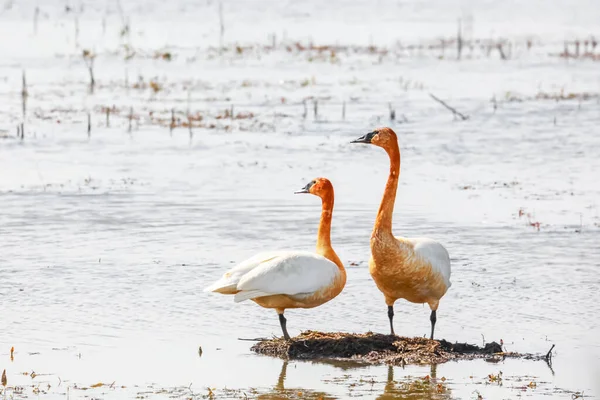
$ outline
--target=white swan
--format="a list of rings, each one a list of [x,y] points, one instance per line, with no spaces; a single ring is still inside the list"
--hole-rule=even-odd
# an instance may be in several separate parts
[[[322,213],[318,232],[316,253],[300,251],[273,251],[260,253],[240,263],[224,274],[222,278],[204,290],[206,292],[214,292],[234,295],[234,302],[240,302],[249,299],[266,308],[274,308],[278,313],[280,323],[285,339],[291,339],[286,329],[285,308],[312,308],[323,304],[336,297],[344,288],[346,280],[346,272],[342,263],[331,246],[330,232],[334,198],[333,185],[325,178],[317,178],[295,193],[308,193],[318,196],[322,199]]]

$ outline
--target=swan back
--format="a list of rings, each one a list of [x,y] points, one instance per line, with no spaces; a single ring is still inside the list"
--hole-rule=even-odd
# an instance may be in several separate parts
[[[242,292],[257,291],[271,295],[281,294],[286,295],[311,295],[318,291],[333,285],[341,273],[339,267],[332,261],[316,253],[295,251],[290,251],[264,261],[255,268],[247,272],[240,280],[237,285],[237,290]]]
[[[216,292],[224,294],[235,294],[235,302],[269,295],[310,296],[321,290],[336,286],[342,275],[341,287],[335,291],[337,296],[345,284],[345,275],[335,263],[324,257],[315,253],[299,251],[275,251],[260,253],[240,263],[225,273],[221,279],[205,289],[206,292]]]

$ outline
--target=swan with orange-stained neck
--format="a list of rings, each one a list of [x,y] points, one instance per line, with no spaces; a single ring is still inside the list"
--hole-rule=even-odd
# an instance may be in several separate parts
[[[395,300],[404,299],[414,303],[428,303],[431,310],[431,339],[433,339],[435,326],[437,319],[436,313],[440,300],[451,286],[450,277],[451,271],[449,254],[443,245],[431,239],[394,237],[392,230],[393,212],[400,171],[400,152],[396,134],[392,129],[385,127],[369,133],[351,142],[369,144],[383,148],[390,158],[390,169],[381,204],[379,208],[370,241],[371,255],[369,263],[369,271],[378,288],[384,295],[388,310],[391,334],[394,335],[393,318]]]
[[[319,306],[335,298],[344,288],[346,281],[346,270],[331,245],[330,235],[334,198],[333,186],[327,178],[317,178],[308,183],[305,187],[295,193],[308,193],[320,197],[322,201],[322,210],[317,239],[316,252],[298,251],[273,251],[260,253],[240,263],[224,274],[222,278],[203,291],[234,295],[234,301],[239,302],[250,299],[262,307],[275,309],[278,315],[282,331],[285,339],[290,339],[286,326],[285,310],[289,308],[311,308]]]

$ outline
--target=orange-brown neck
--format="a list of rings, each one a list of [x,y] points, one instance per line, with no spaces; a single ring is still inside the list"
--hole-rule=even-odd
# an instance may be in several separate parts
[[[317,237],[316,252],[333,262],[342,270],[344,269],[343,265],[331,245],[331,241],[330,237],[332,216],[334,204],[334,196],[333,191],[328,191],[321,196],[322,200],[322,212]]]
[[[385,148],[390,160],[390,173],[385,188],[384,194],[377,215],[373,233],[374,234],[378,231],[391,234],[392,230],[392,223],[394,206],[396,195],[400,171],[400,151],[397,143],[395,141]]]

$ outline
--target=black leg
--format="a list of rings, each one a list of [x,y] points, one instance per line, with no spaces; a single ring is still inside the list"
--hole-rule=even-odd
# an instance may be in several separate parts
[[[286,326],[286,319],[283,314],[278,314],[280,323],[284,336],[284,337],[286,340],[290,340],[290,337],[287,331]]]
[[[393,305],[389,306],[388,307],[388,315],[390,323],[391,335],[395,335],[393,324],[393,318],[394,314]]]
[[[434,335],[434,330],[437,319],[436,316],[436,310],[432,310],[430,318],[431,324],[431,334],[430,339],[434,340],[433,339]]]

